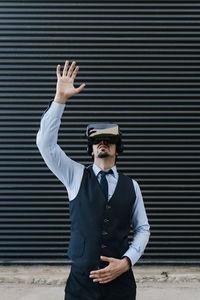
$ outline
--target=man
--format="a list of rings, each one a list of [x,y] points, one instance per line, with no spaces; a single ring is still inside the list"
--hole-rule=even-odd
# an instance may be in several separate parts
[[[150,230],[140,189],[137,182],[117,170],[115,163],[118,155],[123,151],[121,133],[117,124],[89,124],[85,133],[88,139],[88,153],[94,158],[94,163],[87,167],[69,158],[57,143],[58,132],[62,116],[67,100],[84,89],[85,84],[81,84],[78,88],[74,88],[74,80],[77,74],[79,67],[74,68],[76,64],[75,60],[68,69],[69,62],[66,60],[62,76],[60,72],[60,65],[57,66],[57,85],[55,98],[50,103],[49,107],[44,113],[41,120],[40,128],[37,134],[37,145],[44,160],[49,168],[65,186],[68,192],[70,203],[71,236],[68,254],[72,261],[71,271],[65,287],[65,300],[134,300],[136,296],[136,284],[132,268],[143,253],[150,237]],[[134,239],[129,247],[128,238],[132,222],[134,233]]]

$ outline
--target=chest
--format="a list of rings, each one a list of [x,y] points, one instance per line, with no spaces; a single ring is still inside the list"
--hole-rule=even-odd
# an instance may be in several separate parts
[[[117,182],[113,182],[112,188],[112,193],[107,200],[104,195],[99,182],[97,178],[91,169],[85,169],[82,182],[80,188],[79,192],[76,198],[70,203],[71,207],[71,213],[78,208],[82,215],[89,218],[93,218],[94,215],[96,219],[97,218],[102,218],[105,212],[105,209],[108,208],[108,213],[114,217],[112,218],[129,218],[132,211],[132,209],[135,199],[135,193],[133,185],[131,179],[120,172],[118,178]]]

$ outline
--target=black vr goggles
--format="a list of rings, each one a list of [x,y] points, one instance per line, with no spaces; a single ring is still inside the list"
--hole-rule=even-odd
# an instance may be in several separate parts
[[[90,156],[92,152],[92,144],[97,144],[102,141],[102,140],[112,144],[116,144],[116,149],[118,153],[122,153],[123,151],[123,147],[121,137],[122,135],[117,124],[109,123],[110,124],[100,123],[96,123],[92,124],[88,124],[86,131],[86,136],[88,140],[88,147],[87,151]]]

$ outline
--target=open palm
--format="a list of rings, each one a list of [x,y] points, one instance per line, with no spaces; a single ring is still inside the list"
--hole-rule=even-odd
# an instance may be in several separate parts
[[[56,94],[58,98],[63,99],[66,101],[69,98],[83,90],[83,89],[85,86],[85,84],[82,84],[77,88],[74,87],[74,80],[78,72],[79,66],[76,67],[74,71],[74,68],[76,63],[74,60],[72,63],[68,71],[67,72],[69,62],[67,61],[66,60],[65,65],[63,70],[63,74],[61,76],[60,67],[61,69],[60,65],[57,65],[57,81]]]

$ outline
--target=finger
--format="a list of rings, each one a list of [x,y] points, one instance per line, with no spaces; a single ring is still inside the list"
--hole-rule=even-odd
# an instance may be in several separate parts
[[[108,277],[109,276],[102,278],[93,279],[93,282],[105,283],[111,281],[112,279],[110,276]]]
[[[76,63],[77,62],[73,61],[68,71],[67,76],[70,77],[73,71],[74,67]]]
[[[92,271],[91,270],[90,274],[93,275],[103,274],[109,271],[108,267],[106,267],[98,270]]]
[[[97,273],[99,274],[94,274],[90,275],[90,278],[96,278],[94,279],[102,278],[109,275],[107,274],[109,273]]]
[[[99,281],[100,284],[104,284],[109,282],[113,280],[110,278],[108,279],[103,281]]]
[[[61,76],[60,73],[60,65],[58,63],[57,68],[57,78]]]
[[[66,60],[63,71],[63,76],[65,76],[66,75],[69,62],[70,61]]]
[[[94,271],[90,272],[90,277],[96,278],[99,277],[108,276],[109,272],[109,269],[105,268],[106,269],[97,270],[99,271]]]
[[[84,88],[86,84],[82,84],[82,85],[75,89],[76,93],[77,93],[81,92]]]
[[[101,260],[105,261],[110,262],[113,260],[111,257],[101,256],[101,258],[100,256]]]
[[[74,80],[76,76],[79,68],[79,66],[77,66],[72,75],[72,77]]]
[[[93,281],[103,281],[109,279],[107,278],[111,278],[111,276],[109,275],[105,275],[107,276],[101,276],[93,278]]]
[[[102,273],[103,274],[109,271],[109,266],[106,267],[101,269],[100,269],[92,271],[90,271],[90,275],[97,275]]]

